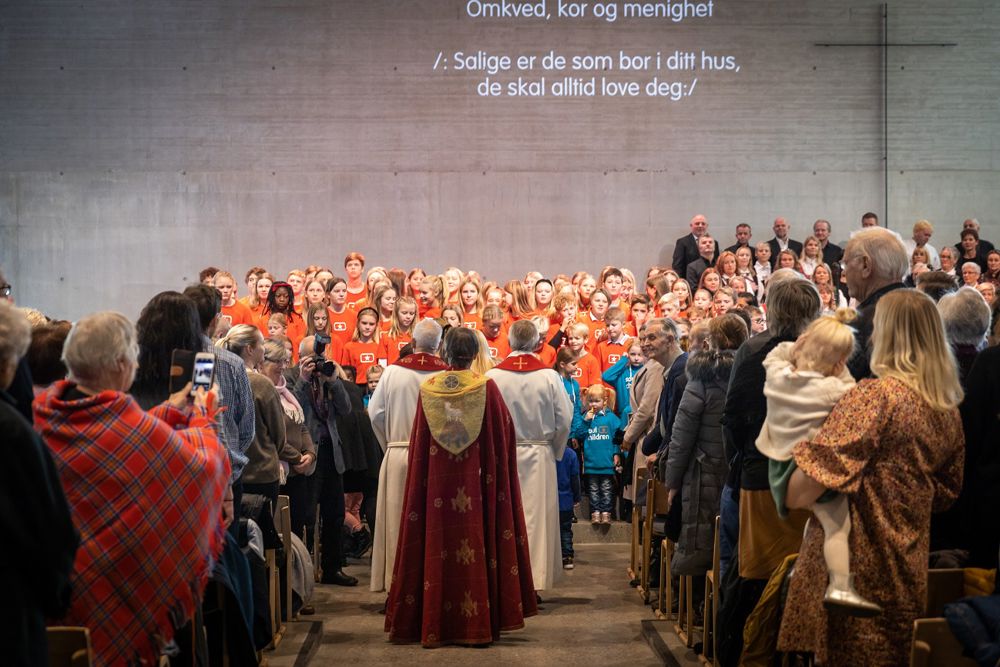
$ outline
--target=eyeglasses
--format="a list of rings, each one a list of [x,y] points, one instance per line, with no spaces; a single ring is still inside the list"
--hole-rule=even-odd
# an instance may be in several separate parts
[[[5,297],[9,297],[12,292],[12,286],[9,284],[0,285],[0,296]]]

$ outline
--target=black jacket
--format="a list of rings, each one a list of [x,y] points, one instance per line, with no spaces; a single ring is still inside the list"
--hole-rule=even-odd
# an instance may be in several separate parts
[[[692,234],[689,234],[677,240],[675,244],[671,268],[682,278],[686,278],[688,265],[692,262],[700,258],[697,239]],[[718,241],[715,241],[714,255],[717,257],[719,253]]]
[[[771,254],[770,263],[773,270],[776,265],[778,255],[781,250],[777,238],[773,238],[767,242],[771,250]],[[792,251],[797,257],[800,257],[802,252],[803,247],[801,242],[789,239],[788,242],[788,250]]]
[[[0,584],[4,592],[4,604],[0,606],[0,624],[4,629],[4,665],[48,665],[45,617],[57,618],[66,612],[70,601],[70,579],[79,542],[79,536],[72,523],[70,510],[50,453],[40,438],[17,410],[15,399],[0,389],[0,427],[5,455],[0,478],[0,532],[3,536],[3,547],[0,551]]]
[[[742,345],[736,353],[721,421],[726,445],[726,456],[730,463],[730,476],[727,482],[730,487],[751,490],[769,490],[768,473],[768,459],[757,450],[755,443],[765,420],[767,408],[764,387],[766,374],[762,363],[769,352],[780,343],[795,340],[794,336],[777,336],[770,332],[765,332],[751,338]]]

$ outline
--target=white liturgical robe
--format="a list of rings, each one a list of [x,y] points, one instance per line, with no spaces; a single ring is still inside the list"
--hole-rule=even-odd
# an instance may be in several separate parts
[[[380,469],[372,557],[370,590],[375,592],[389,589],[394,566],[408,466],[408,447],[418,401],[420,384],[447,367],[439,358],[417,352],[386,368],[369,402],[368,411],[374,432],[385,453]]]
[[[501,364],[487,372],[487,376],[496,382],[514,422],[516,434],[518,471],[534,586],[538,590],[550,589],[562,573],[559,521],[558,488],[555,461],[561,460],[570,430],[573,406],[557,373],[544,365],[533,355],[514,352]]]

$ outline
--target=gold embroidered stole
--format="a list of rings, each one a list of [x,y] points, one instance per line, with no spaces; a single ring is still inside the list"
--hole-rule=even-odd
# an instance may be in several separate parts
[[[461,371],[445,371],[424,382],[420,389],[423,408],[431,434],[437,443],[452,454],[459,454],[476,440],[481,430],[485,406],[487,378],[468,370]]]

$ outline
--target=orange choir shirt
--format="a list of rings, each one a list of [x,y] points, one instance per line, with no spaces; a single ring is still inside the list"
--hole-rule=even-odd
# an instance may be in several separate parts
[[[510,353],[509,342],[507,338],[507,332],[502,328],[496,339],[486,339],[490,355],[493,360],[498,363],[506,358]]]
[[[573,376],[577,380],[582,391],[594,384],[602,384],[600,363],[595,355],[582,350],[582,355],[577,361],[577,369]]]
[[[231,306],[222,306],[221,312],[223,316],[229,318],[232,326],[243,324],[257,326],[257,319],[251,309],[243,303],[237,301]]]
[[[598,344],[595,355],[600,361],[602,373],[607,370],[613,365],[622,357],[627,355],[627,350],[633,344],[633,339],[627,336],[622,336],[623,342],[619,343],[613,343],[606,340]]]
[[[606,324],[604,320],[597,320],[588,311],[585,321],[590,330],[590,335],[586,344],[587,350],[591,352],[595,351],[599,343],[606,339]]]
[[[367,301],[367,291],[363,289],[358,293],[353,293],[348,289],[345,303],[346,307],[356,311],[361,307],[357,305],[359,301]]]
[[[342,345],[350,341],[356,327],[357,313],[345,307],[339,314],[328,307],[328,313],[331,331],[331,337],[338,339]]]
[[[412,340],[412,336],[406,332],[396,337],[387,335],[383,335],[380,340],[377,358],[380,362],[384,359],[387,366],[392,364],[399,360],[400,352],[402,348]]]
[[[297,364],[299,357],[299,346],[302,340],[306,335],[307,328],[304,319],[295,311],[285,316],[288,321],[285,334],[292,343],[292,364]],[[261,331],[265,338],[269,335],[268,330],[268,322],[271,313],[267,312],[262,312],[256,323],[259,330]]]
[[[478,314],[463,313],[463,326],[475,330],[482,330],[482,320],[480,315]]]
[[[369,367],[377,364],[379,349],[379,343],[374,341],[366,343],[358,341],[349,341],[344,346],[340,361],[341,365],[346,365],[353,366],[356,370],[356,384],[367,384],[366,374]]]
[[[547,344],[544,344],[538,353],[538,355],[544,365],[549,368],[553,367],[555,363],[557,352],[554,348]]]

